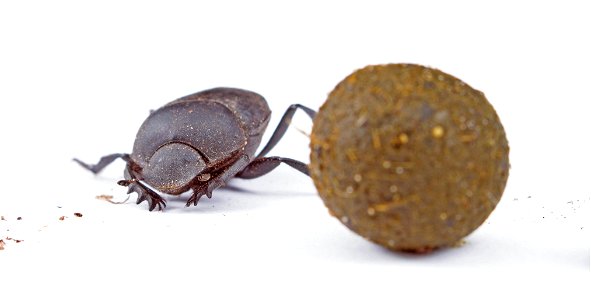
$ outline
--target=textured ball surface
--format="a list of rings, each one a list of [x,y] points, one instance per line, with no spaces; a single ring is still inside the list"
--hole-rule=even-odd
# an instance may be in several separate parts
[[[351,74],[336,86],[315,117],[311,138],[310,172],[319,193],[329,211],[351,230],[372,241],[393,250],[421,252],[455,244],[482,224],[499,202],[507,181],[509,168],[509,148],[504,129],[494,109],[483,94],[454,77],[435,69],[409,64],[392,64],[365,67]]]

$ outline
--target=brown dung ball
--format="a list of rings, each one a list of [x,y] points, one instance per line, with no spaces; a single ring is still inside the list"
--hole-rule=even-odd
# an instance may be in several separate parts
[[[365,67],[351,74],[336,86],[315,117],[311,138],[310,172],[319,193],[329,211],[351,230],[372,241],[393,250],[419,252],[425,252],[441,247],[454,245],[481,225],[499,202],[506,184],[509,168],[509,148],[503,127],[494,109],[483,94],[453,76],[431,68],[409,64],[391,64]]]

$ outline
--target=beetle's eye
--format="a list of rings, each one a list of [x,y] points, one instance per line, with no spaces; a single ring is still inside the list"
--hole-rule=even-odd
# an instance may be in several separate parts
[[[206,166],[205,162],[199,153],[191,147],[185,144],[179,143],[170,143],[159,148],[150,159],[147,168],[143,170],[144,180],[148,183],[164,193],[176,194],[199,174],[204,170]]]

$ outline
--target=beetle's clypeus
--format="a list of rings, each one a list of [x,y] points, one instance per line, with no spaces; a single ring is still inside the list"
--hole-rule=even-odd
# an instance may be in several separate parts
[[[256,93],[244,90],[231,88],[216,88],[186,96],[171,102],[150,114],[138,131],[131,154],[116,153],[102,157],[95,166],[73,159],[83,167],[96,174],[117,158],[121,158],[127,162],[123,178],[118,184],[128,187],[128,193],[134,192],[138,194],[137,204],[148,200],[150,210],[166,207],[165,200],[148,186],[152,187],[162,193],[177,195],[192,189],[193,193],[185,205],[197,204],[201,196],[206,195],[211,198],[213,190],[224,185],[230,178],[237,177],[247,179],[259,177],[271,171],[282,162],[309,176],[307,165],[299,161],[278,156],[264,157],[284,135],[296,110],[301,109],[314,119],[314,110],[298,104],[291,105],[284,114],[268,143],[257,156],[255,154],[270,118],[271,112],[264,98]]]

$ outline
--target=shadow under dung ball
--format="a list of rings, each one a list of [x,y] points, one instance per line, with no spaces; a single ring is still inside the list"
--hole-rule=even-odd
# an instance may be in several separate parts
[[[454,77],[435,69],[409,64],[391,64],[365,67],[351,74],[336,86],[315,117],[311,138],[310,172],[319,193],[330,213],[350,229],[367,239],[393,250],[419,252],[427,252],[437,248],[454,245],[481,225],[497,205],[505,188],[509,169],[509,148],[504,129],[494,109],[483,94]]]

